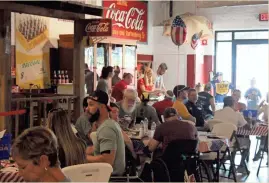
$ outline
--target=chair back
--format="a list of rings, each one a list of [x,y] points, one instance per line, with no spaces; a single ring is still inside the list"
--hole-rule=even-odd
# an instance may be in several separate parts
[[[94,146],[96,145],[97,141],[97,137],[96,132],[91,132],[90,137]]]
[[[197,150],[198,140],[176,140],[171,142],[170,142],[165,150],[163,155],[161,158],[166,164],[167,168],[168,168],[171,181],[172,182],[184,182],[184,179],[185,171],[187,171],[188,175],[197,174],[197,162],[199,158],[199,155]]]
[[[218,123],[220,124],[216,124],[213,126],[212,133],[214,133],[218,136],[223,136],[230,140],[235,130],[236,131],[237,131],[237,127],[233,124],[229,123]]]
[[[212,130],[214,126],[215,125],[221,123],[223,123],[223,121],[215,119],[211,119],[213,120],[208,120],[207,123],[210,131],[212,131]]]
[[[62,169],[63,173],[69,178],[70,178],[72,182],[108,182],[110,177],[113,170],[112,166],[110,164],[106,163],[90,163],[86,164],[83,164],[66,167]]]

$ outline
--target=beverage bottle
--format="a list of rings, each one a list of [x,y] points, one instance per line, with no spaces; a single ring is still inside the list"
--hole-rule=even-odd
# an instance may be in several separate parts
[[[144,121],[144,132],[147,136],[148,130],[148,126],[149,122],[147,118],[145,118]]]
[[[151,129],[151,136],[150,137],[152,138],[156,129],[157,126],[155,122],[152,122]]]
[[[65,74],[65,83],[69,83],[68,71],[66,69]]]
[[[144,136],[144,124],[143,119],[140,124],[140,130],[139,128],[140,132],[139,130],[139,136],[142,137]]]
[[[61,84],[62,83],[61,72],[59,69],[58,74],[58,84]]]
[[[53,79],[54,81],[54,85],[57,85],[57,73],[58,72],[54,71],[54,75]]]

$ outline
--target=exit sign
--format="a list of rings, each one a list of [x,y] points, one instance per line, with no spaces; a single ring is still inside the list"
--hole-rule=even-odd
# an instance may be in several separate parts
[[[259,21],[268,21],[268,13],[262,13],[260,14],[259,15]]]

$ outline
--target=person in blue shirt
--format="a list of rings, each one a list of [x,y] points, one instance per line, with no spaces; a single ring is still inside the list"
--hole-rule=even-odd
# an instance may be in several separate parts
[[[225,81],[223,81],[223,73],[221,72],[217,72],[213,80],[212,82],[211,80],[211,83],[213,87],[214,91],[215,101],[217,103],[223,103],[223,99],[226,97],[229,92],[229,90],[233,88],[231,84],[229,82]]]
[[[255,87],[256,85],[256,80],[254,77],[251,81],[251,87],[246,91],[245,96],[244,96],[247,101],[247,109],[250,110],[257,110],[260,100],[262,96],[261,97],[261,93],[259,89]]]

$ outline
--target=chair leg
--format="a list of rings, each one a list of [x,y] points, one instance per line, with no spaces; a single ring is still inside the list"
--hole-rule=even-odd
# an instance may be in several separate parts
[[[262,154],[261,157],[258,168],[257,173],[256,175],[259,176],[259,172],[261,167],[261,165],[264,155],[264,150],[262,150]]]
[[[258,145],[259,143],[259,139],[257,139],[255,150],[254,157],[256,156],[257,152]]]
[[[232,173],[234,178],[234,182],[237,182],[235,170],[235,166],[233,158],[229,149],[228,150],[228,154],[230,162],[231,166],[230,164],[229,179],[230,177],[230,170]]]

